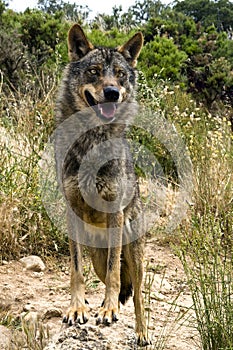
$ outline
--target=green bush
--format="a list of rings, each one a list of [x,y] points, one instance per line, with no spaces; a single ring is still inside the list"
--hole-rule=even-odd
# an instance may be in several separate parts
[[[151,41],[145,45],[141,53],[139,60],[139,67],[144,73],[147,79],[149,84],[153,84],[152,79],[157,75],[161,78],[165,79],[169,79],[172,81],[176,81],[181,79],[181,72],[182,66],[187,58],[187,56],[184,51],[179,50],[172,40],[165,37],[161,37],[157,36]]]
[[[64,62],[67,56],[64,49],[60,46],[62,45],[66,47],[66,42],[67,32],[69,27],[68,23],[64,21],[62,13],[57,12],[53,15],[48,14],[43,12],[39,10],[33,10],[27,9],[24,13],[19,16],[20,24],[19,31],[23,45],[26,47],[31,56],[31,60],[35,60],[37,67],[39,67],[45,64],[49,67],[52,62],[56,63],[56,54],[59,47],[59,53],[62,57],[61,58]],[[65,54],[65,57],[62,56]]]

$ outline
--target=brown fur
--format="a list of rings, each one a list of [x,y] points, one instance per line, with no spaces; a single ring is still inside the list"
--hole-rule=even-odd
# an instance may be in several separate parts
[[[149,344],[145,322],[142,292],[144,244],[144,224],[137,180],[135,175],[129,147],[125,138],[126,125],[131,119],[136,110],[134,95],[136,84],[136,61],[143,43],[142,33],[138,33],[122,46],[117,48],[95,47],[90,43],[79,25],[74,25],[70,30],[68,36],[68,43],[70,62],[65,70],[57,101],[56,110],[57,131],[56,142],[56,152],[58,179],[67,202],[67,221],[70,239],[71,267],[71,303],[64,320],[70,325],[75,322],[84,323],[88,320],[88,308],[85,302],[85,285],[82,266],[82,252],[84,243],[90,254],[96,274],[106,286],[104,302],[98,313],[97,323],[110,324],[118,319],[119,301],[124,303],[133,292],[138,342],[142,347]],[[85,194],[89,195],[89,190],[93,185],[98,194],[89,201],[85,199]],[[108,207],[120,198],[119,205],[113,210],[109,212]],[[95,172],[92,168],[101,163],[94,180],[92,176]],[[80,129],[86,131],[81,133],[76,140],[76,135]],[[105,145],[102,151],[98,151],[98,146]],[[118,139],[113,146],[112,139]],[[83,170],[81,163],[85,159]],[[107,161],[102,162],[105,156]]]

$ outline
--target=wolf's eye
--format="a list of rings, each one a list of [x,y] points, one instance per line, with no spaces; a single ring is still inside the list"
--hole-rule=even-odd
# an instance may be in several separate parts
[[[125,76],[125,72],[123,71],[118,71],[118,76],[119,78],[123,78]]]
[[[89,70],[89,71],[92,75],[96,75],[97,73],[97,69],[92,68],[92,69]]]

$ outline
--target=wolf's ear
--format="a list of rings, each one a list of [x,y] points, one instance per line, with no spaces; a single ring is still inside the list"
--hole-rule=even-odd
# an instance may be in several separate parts
[[[69,31],[68,36],[68,52],[70,61],[76,61],[85,56],[88,52],[94,48],[94,46],[89,42],[84,33],[82,29],[78,24],[74,24]]]
[[[122,54],[132,67],[135,67],[137,63],[137,59],[139,55],[143,45],[143,36],[141,32],[138,32],[130,39],[123,45],[118,48],[118,51]]]

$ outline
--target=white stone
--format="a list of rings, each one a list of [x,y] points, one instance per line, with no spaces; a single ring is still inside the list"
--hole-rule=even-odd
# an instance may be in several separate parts
[[[45,270],[45,265],[40,257],[33,255],[32,255],[20,259],[20,262],[25,266],[26,270],[31,270],[35,272],[40,272]]]

